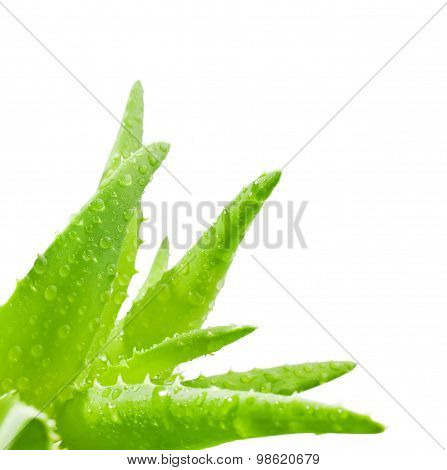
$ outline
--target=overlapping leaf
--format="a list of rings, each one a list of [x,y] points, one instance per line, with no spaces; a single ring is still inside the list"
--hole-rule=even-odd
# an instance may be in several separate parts
[[[158,143],[139,149],[143,131],[143,89],[138,81],[132,88],[119,132],[95,195],[35,263],[33,269],[20,281],[8,302],[0,308],[0,392],[9,392],[0,397],[0,445],[7,448],[51,448],[54,444],[53,422],[38,410],[43,407],[54,416],[65,448],[81,449],[197,449],[237,439],[291,433],[374,433],[383,431],[383,426],[367,417],[344,409],[299,399],[295,394],[336,378],[352,370],[355,364],[348,362],[310,363],[222,374],[180,382],[171,372],[180,364],[216,351],[250,333],[255,328],[229,326],[200,329],[222,285],[236,250],[252,221],[280,179],[280,172],[264,174],[242,191],[176,266],[167,270],[169,247],[167,239],[163,241],[147,278],[137,295],[131,310],[122,321],[116,321],[117,314],[127,294],[128,285],[135,271],[135,258],[139,244],[138,233],[142,217],[140,203],[142,192],[168,151],[168,144]],[[47,409],[60,391],[77,377],[75,385],[55,403],[54,409]]]
[[[25,278],[18,282],[16,290],[6,304],[0,308],[0,331],[5,332],[0,339],[0,381],[3,390],[17,389],[25,401],[38,407],[43,406],[52,399],[59,389],[73,379],[83,364],[101,320],[104,308],[109,299],[111,287],[115,278],[115,270],[120,258],[126,234],[126,224],[139,208],[141,196],[146,185],[168,152],[169,146],[163,143],[157,143],[141,149],[123,162],[95,194],[88,203],[71,221],[67,228],[57,237],[44,254],[39,256]],[[115,298],[116,302],[122,302],[121,297]]]
[[[146,350],[134,352],[131,358],[122,361],[115,365],[102,364],[103,368],[97,367],[94,371],[94,376],[102,385],[113,385],[120,375],[125,382],[134,384],[142,382],[146,376],[159,380],[168,377],[174,368],[180,364],[190,361],[198,357],[216,352],[225,346],[253,332],[255,328],[251,326],[223,326],[221,327],[212,327],[205,329],[195,330],[166,339],[162,342]]]
[[[125,235],[116,267],[111,264],[108,268],[108,275],[115,275],[110,290],[111,294],[104,305],[100,321],[89,351],[88,359],[95,357],[105,343],[113,328],[118,313],[127,295],[127,290],[133,275],[135,274],[135,262],[139,244],[139,230],[142,217],[139,206],[132,216],[123,221]],[[143,135],[144,105],[142,84],[137,81],[131,89],[119,131],[105,167],[100,183],[100,187],[110,178],[120,165],[141,147]]]
[[[150,383],[137,385],[117,385],[109,387],[94,386],[88,390],[78,394],[64,406],[58,417],[59,431],[62,437],[62,445],[74,449],[201,449],[237,439],[295,433],[377,433],[383,431],[383,426],[366,416],[338,407],[280,395],[252,392],[238,392],[216,389],[194,389],[175,384],[171,386],[157,386]]]
[[[134,348],[141,349],[149,347],[177,333],[182,333],[200,327],[206,318],[223,283],[227,271],[231,264],[235,252],[250,224],[280,179],[280,171],[263,175],[249,185],[227,206],[211,228],[205,232],[197,243],[182,259],[176,266],[165,272],[159,281],[148,289],[133,305],[126,318],[127,324],[123,336],[124,348],[129,355]]]

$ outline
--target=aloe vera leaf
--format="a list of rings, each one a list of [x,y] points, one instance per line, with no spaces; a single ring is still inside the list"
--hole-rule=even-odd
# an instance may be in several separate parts
[[[117,385],[109,387],[96,385],[87,390],[80,392],[61,409],[58,418],[58,431],[62,438],[62,446],[73,449],[200,449],[239,439],[295,433],[354,433],[358,434],[383,432],[384,427],[367,416],[339,407],[303,400],[295,396],[290,397],[253,392],[238,392],[214,388],[210,389],[198,389],[184,387],[177,383],[170,386],[157,386],[147,382],[139,385]]]
[[[150,287],[158,282],[163,274],[167,269],[169,257],[169,242],[167,237],[165,237],[162,242],[156,254],[149,273],[140,289],[135,297],[134,302],[140,300],[146,293],[149,288]],[[112,331],[109,336],[110,340],[109,344],[105,347],[103,352],[107,359],[108,360],[101,360],[102,364],[96,364],[94,369],[103,367],[108,361],[115,362],[121,357],[126,356],[122,339],[123,332],[126,325],[124,318],[115,323]],[[99,347],[95,347],[94,351],[98,351]]]
[[[101,180],[102,181],[110,177],[113,172],[117,170],[123,159],[128,157],[142,147],[144,110],[144,102],[143,98],[144,92],[140,80],[134,83],[131,89],[118,133],[108,159],[105,166]]]
[[[114,325],[118,313],[127,295],[127,290],[133,275],[136,273],[135,262],[139,244],[138,234],[142,217],[141,211],[139,207],[126,225],[126,232],[117,266],[109,266],[109,273],[115,275],[111,289],[112,294],[105,304],[97,332],[90,348],[88,359],[95,356],[105,343]],[[144,107],[143,89],[140,81],[136,81],[131,89],[121,124],[111,152],[105,166],[100,185],[118,168],[121,163],[140,148],[143,135]]]
[[[198,328],[202,325],[213,305],[214,300],[223,284],[226,273],[231,263],[236,250],[252,221],[280,179],[280,172],[276,171],[261,176],[247,187],[225,208],[212,227],[205,232],[197,243],[182,259],[177,265],[164,273],[159,282],[148,289],[144,296],[134,303],[126,317],[127,326],[124,331],[123,337],[126,351],[130,354],[134,347],[138,349],[146,348],[176,334]]]
[[[104,385],[112,385],[116,383],[118,376],[121,376],[125,383],[135,384],[143,381],[148,374],[152,379],[159,380],[169,375],[176,366],[182,363],[187,362],[204,355],[213,353],[247,335],[256,329],[252,326],[220,326],[199,330],[194,330],[165,340],[149,349],[142,351],[135,351],[132,357],[117,364],[108,366],[104,363],[105,370],[96,372],[98,381]]]
[[[136,302],[143,298],[146,294],[149,288],[157,283],[161,278],[164,272],[167,270],[169,258],[169,242],[168,237],[165,237],[162,242],[157,252],[153,262],[149,273],[145,281],[139,291],[134,300]]]
[[[0,449],[21,450],[19,449],[47,450],[51,449],[58,438],[54,432],[54,422],[34,408],[21,402],[17,393],[13,391],[0,397]]]
[[[230,371],[227,373],[211,376],[200,376],[193,380],[182,381],[183,385],[188,387],[207,388],[213,386],[226,389],[234,390],[247,391],[252,390],[258,392],[286,395],[304,391],[333,380],[349,372],[355,367],[355,363],[347,361],[331,361],[329,362],[323,362],[309,363],[294,365],[287,365],[264,369],[254,369],[243,372],[238,372]]]
[[[18,284],[10,299],[0,309],[0,331],[7,332],[0,337],[0,386],[6,391],[13,388],[18,390],[23,400],[39,408],[54,397],[60,388],[70,381],[83,365],[94,334],[97,330],[113,279],[107,269],[118,262],[125,234],[124,223],[131,218],[138,207],[144,188],[168,152],[169,146],[163,143],[157,143],[141,149],[126,160],[71,221],[66,229],[57,237],[44,254],[38,257],[32,269]],[[139,170],[145,167],[144,174]]]
[[[132,277],[136,272],[135,267],[135,261],[139,243],[138,240],[138,229],[139,225],[137,213],[137,209],[125,228],[126,233],[122,243],[121,252],[116,266],[112,263],[107,266],[107,275],[114,276],[108,298],[103,308],[97,330],[91,344],[87,359],[90,359],[97,355],[106,342],[115,324],[116,318],[122,304],[127,296],[127,290]]]

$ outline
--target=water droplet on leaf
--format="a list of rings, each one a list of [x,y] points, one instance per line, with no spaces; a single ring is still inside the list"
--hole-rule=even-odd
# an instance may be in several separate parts
[[[62,325],[58,330],[58,336],[63,339],[68,337],[70,330],[71,329],[69,325],[65,324],[66,325]]]
[[[100,243],[100,247],[104,249],[107,249],[111,247],[112,245],[112,240],[109,236],[105,236],[101,238]]]
[[[48,263],[48,262],[44,256],[43,255],[39,255],[36,260],[34,264],[34,269],[37,274],[42,274],[46,271]]]
[[[36,358],[41,356],[43,352],[43,346],[39,344],[35,345],[31,348],[31,354]]]
[[[47,287],[44,292],[44,298],[49,301],[51,301],[55,299],[57,295],[57,288],[55,285],[51,285]]]
[[[59,271],[59,275],[62,277],[67,277],[70,271],[70,267],[68,265],[64,265],[60,267]]]
[[[100,212],[104,210],[105,209],[105,205],[104,201],[100,198],[98,198],[92,202],[90,206],[91,210],[95,211],[96,212]]]
[[[131,185],[132,183],[132,176],[129,174],[123,174],[119,179],[119,185],[123,187],[127,187]]]
[[[16,362],[20,360],[23,354],[22,348],[18,345],[16,345],[10,348],[8,355],[8,359],[12,362]]]

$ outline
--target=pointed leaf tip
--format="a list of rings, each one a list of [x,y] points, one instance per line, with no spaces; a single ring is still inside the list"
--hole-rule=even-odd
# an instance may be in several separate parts
[[[132,84],[131,92],[135,90],[141,90],[142,93],[144,90],[142,84],[140,80],[136,80],[138,81],[135,81],[133,85]]]
[[[213,305],[215,298],[223,285],[226,272],[230,266],[235,253],[247,230],[278,182],[281,174],[279,170],[262,175],[244,188],[224,209],[211,227],[203,233],[198,241],[173,268],[165,272],[158,282],[145,292],[144,296],[139,296],[129,312],[129,317],[134,319],[124,333],[123,340],[128,351],[136,344],[139,348],[151,346],[168,336],[198,328],[202,325]],[[159,289],[163,289],[164,295],[157,296]]]
[[[165,142],[156,142],[150,146],[145,146],[146,150],[147,149],[151,156],[155,157],[159,162],[162,162],[166,157],[169,151],[171,146],[169,143]]]
[[[257,328],[249,325],[228,325],[211,327],[206,329],[196,330],[169,338],[149,349],[138,351],[134,350],[132,356],[123,363],[119,363],[105,369],[93,372],[98,373],[100,383],[104,385],[111,385],[115,382],[117,374],[121,374],[127,383],[139,383],[148,374],[152,377],[158,379],[168,377],[172,372],[173,368],[182,363],[188,362],[198,357],[213,353],[253,332]]]
[[[255,191],[259,198],[263,200],[267,199],[280,180],[282,174],[280,170],[276,170],[262,175],[254,182],[255,187]]]

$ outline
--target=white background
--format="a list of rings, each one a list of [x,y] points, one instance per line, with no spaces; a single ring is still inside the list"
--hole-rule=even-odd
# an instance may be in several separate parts
[[[447,7],[286,169],[273,198],[278,201],[310,201],[301,224],[309,248],[241,250],[238,254],[208,324],[251,323],[262,326],[253,335],[217,354],[184,369],[191,374],[317,360],[350,358],[252,259],[254,254],[381,384],[443,444],[447,444],[445,407],[447,274],[447,153]],[[153,1],[39,2],[15,0],[4,3],[80,79],[111,112],[120,118],[130,85],[139,78],[145,87],[146,115],[145,140],[162,139],[173,143],[166,165],[191,191],[191,196],[161,169],[144,197],[159,201],[227,200],[262,171],[280,168],[442,4],[441,0],[309,1]],[[24,275],[34,260],[94,190],[117,129],[116,121],[0,6],[0,205],[1,209],[0,298],[5,302],[17,278]],[[360,366],[351,374],[304,395],[367,413],[389,426],[385,434],[368,436],[298,435],[230,443],[208,451],[216,455],[245,455],[254,458],[257,452],[319,452],[322,468],[364,469],[395,466],[440,468],[445,453]],[[125,453],[1,453],[0,466],[31,462],[35,468],[76,468],[81,464],[126,468]],[[145,252],[138,263],[142,280],[153,252]]]

